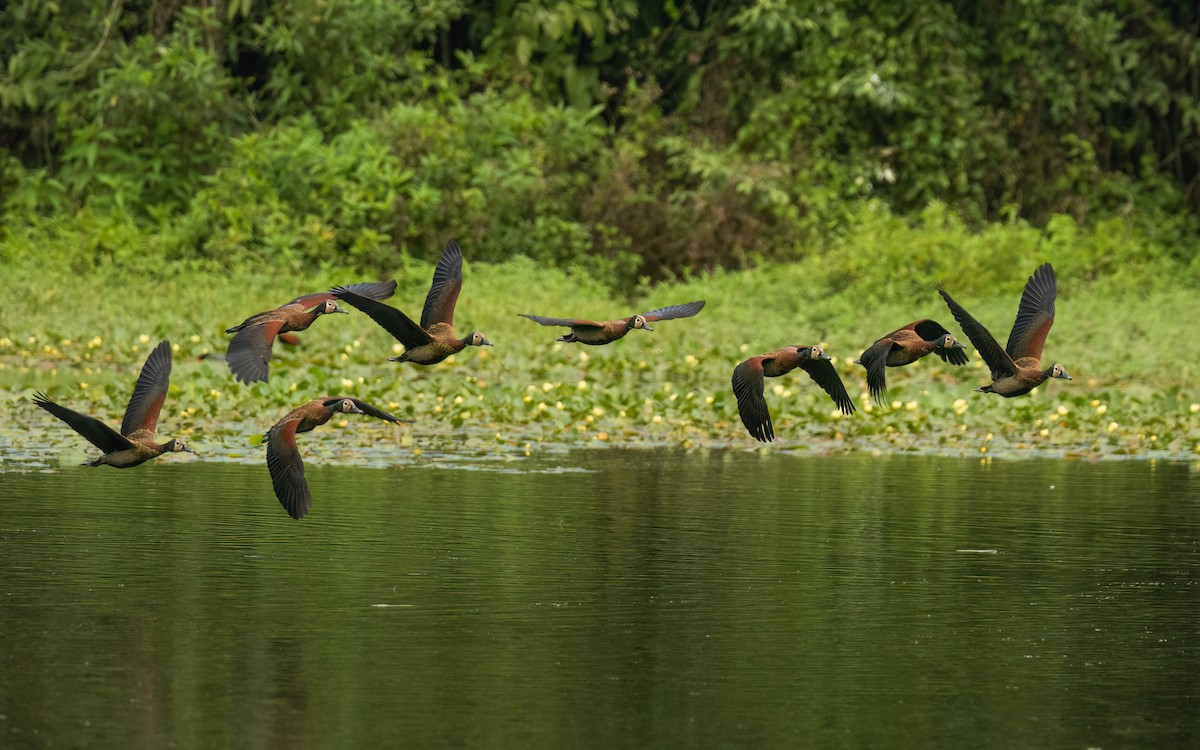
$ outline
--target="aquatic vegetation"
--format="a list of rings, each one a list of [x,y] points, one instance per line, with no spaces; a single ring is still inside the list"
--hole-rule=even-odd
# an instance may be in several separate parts
[[[114,421],[124,408],[129,383],[155,341],[170,336],[175,363],[169,398],[174,408],[164,427],[212,459],[260,461],[262,448],[250,442],[297,402],[325,395],[353,395],[415,424],[387,429],[367,423],[342,432],[335,421],[308,441],[317,456],[327,435],[351,461],[355,447],[383,443],[398,462],[426,460],[451,450],[519,455],[564,447],[631,445],[727,446],[782,451],[920,451],[967,456],[1077,455],[1188,458],[1200,453],[1200,346],[1179,314],[1193,293],[1161,283],[1142,289],[1133,276],[1062,281],[1055,340],[1056,356],[1071,363],[1075,381],[1044,384],[1022,399],[994,399],[972,391],[989,380],[987,369],[973,348],[967,366],[947,369],[920,359],[890,375],[886,405],[872,403],[863,369],[851,362],[892,320],[936,313],[941,303],[933,289],[878,291],[870,278],[822,296],[835,257],[661,284],[630,299],[616,299],[600,285],[522,260],[472,266],[471,323],[488,332],[495,347],[471,347],[429,368],[399,368],[384,361],[396,353],[394,339],[363,314],[339,315],[295,348],[276,347],[270,382],[236,383],[223,361],[197,358],[225,350],[229,338],[221,331],[272,298],[269,289],[325,288],[356,273],[350,268],[321,268],[297,275],[292,269],[193,273],[157,279],[110,269],[46,279],[45,269],[23,264],[5,268],[10,295],[29,303],[7,308],[0,337],[0,398],[11,416],[5,439],[18,455],[51,450],[79,458],[82,449],[28,400],[37,388],[103,420]],[[770,380],[766,386],[780,442],[763,449],[746,436],[729,383],[731,367],[775,342],[814,343],[825,349],[859,411],[847,418],[800,371]],[[551,340],[515,314],[524,309],[570,309],[591,315],[662,299],[708,299],[705,315],[614,346],[583,349]],[[432,268],[416,262],[398,271],[397,305],[416,306],[424,296]],[[1022,277],[994,294],[972,289],[973,305],[990,318],[1011,316],[1012,292]],[[1139,298],[1136,322],[1113,299]],[[759,310],[741,304],[746,298],[779,302]],[[1126,343],[1119,347],[1093,346],[1114,337]],[[870,293],[876,302],[864,308],[857,303]],[[792,300],[819,299],[801,307]]]

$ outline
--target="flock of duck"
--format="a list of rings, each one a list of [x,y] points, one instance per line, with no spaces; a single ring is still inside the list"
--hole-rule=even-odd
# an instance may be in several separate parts
[[[462,253],[456,241],[449,241],[437,264],[418,324],[400,310],[381,301],[393,295],[397,282],[364,282],[299,297],[279,307],[253,315],[225,332],[233,334],[225,359],[237,382],[267,381],[273,343],[308,328],[322,315],[347,312],[338,303],[344,302],[368,315],[405,347],[403,352],[390,360],[431,366],[470,346],[492,346],[491,342],[478,330],[460,338],[453,330],[453,316],[462,284]],[[1061,365],[1040,366],[1044,342],[1054,320],[1056,285],[1054,270],[1048,262],[1037,268],[1026,284],[1006,346],[1002,348],[990,332],[950,296],[940,282],[935,286],[963,331],[990,369],[992,382],[976,390],[1009,398],[1023,395],[1050,378],[1071,379]],[[196,452],[177,438],[159,444],[155,436],[158,418],[168,390],[172,365],[171,344],[164,339],[150,353],[141,371],[118,431],[99,420],[59,405],[39,390],[33,403],[60,419],[103,452],[84,466],[134,467],[167,452]],[[733,369],[732,384],[742,422],[752,438],[772,442],[775,432],[764,393],[764,380],[802,368],[846,416],[856,410],[830,358],[818,345],[796,345],[748,358]],[[336,414],[362,414],[393,423],[407,422],[356,398],[324,396],[293,409],[265,432],[266,461],[277,498],[293,519],[303,518],[313,504],[295,436],[327,423]],[[931,319],[921,319],[900,328],[875,341],[854,362],[865,367],[868,390],[877,403],[885,403],[887,367],[906,366],[932,353],[953,366],[969,361],[963,347],[947,329]],[[636,329],[653,330],[649,323],[694,316],[706,305],[702,299],[606,322],[519,314],[544,326],[566,327],[570,331],[556,341],[592,345],[610,344]]]

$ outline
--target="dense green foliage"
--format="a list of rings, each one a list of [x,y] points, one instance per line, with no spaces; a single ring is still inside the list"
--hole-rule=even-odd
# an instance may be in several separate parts
[[[2,262],[26,247],[80,238],[68,262],[76,268],[148,257],[222,265],[264,262],[298,268],[329,262],[386,272],[408,256],[433,257],[449,234],[464,240],[476,259],[499,260],[522,254],[539,261],[578,264],[616,285],[767,259],[797,259],[840,240],[857,219],[856,201],[869,197],[896,215],[911,216],[936,202],[970,223],[1020,217],[1039,227],[1063,213],[1084,224],[1122,218],[1121,232],[1146,233],[1175,261],[1194,262],[1200,132],[1197,8],[1128,0],[987,4],[948,2],[817,3],[807,0],[716,3],[514,0],[498,3],[305,0],[208,2],[11,0],[0,13],[0,179]]]
[[[166,337],[178,346],[172,389],[162,423],[164,434],[180,434],[207,457],[260,458],[249,441],[294,406],[319,394],[351,394],[417,420],[411,428],[372,422],[310,438],[366,447],[385,440],[387,461],[405,461],[424,451],[485,451],[519,456],[542,445],[680,444],[757,446],[739,422],[729,377],[738,360],[788,344],[821,343],[833,356],[860,413],[844,418],[802,371],[766,384],[781,449],[828,451],[862,449],[931,451],[959,455],[1131,455],[1185,458],[1200,450],[1200,340],[1191,334],[1196,278],[1146,274],[1165,250],[1121,231],[1121,222],[1083,233],[1064,217],[1044,232],[1018,224],[974,232],[944,212],[928,211],[917,229],[881,210],[857,219],[860,229],[819,257],[658,285],[632,299],[614,299],[603,284],[582,274],[542,268],[524,257],[495,264],[474,262],[470,245],[455,324],[484,332],[496,346],[469,349],[432,368],[386,362],[400,345],[359,312],[317,321],[296,351],[277,345],[270,383],[238,385],[223,362],[195,357],[226,350],[224,328],[295,295],[363,279],[351,268],[198,271],[183,275],[146,267],[136,275],[113,263],[78,274],[30,262],[10,267],[8,295],[28,303],[6,306],[0,341],[0,402],[10,403],[10,423],[22,431],[7,452],[17,456],[73,449],[71,460],[89,449],[82,439],[27,401],[39,387],[64,404],[118,423],[138,369],[155,341]],[[931,358],[888,373],[890,409],[870,405],[862,368],[851,363],[876,337],[919,317],[932,317],[958,330],[929,281],[941,277],[958,300],[1003,340],[1011,326],[1025,276],[1048,257],[1059,270],[1058,317],[1046,345],[1046,360],[1064,363],[1076,380],[1051,382],[1030,396],[1009,400],[971,391],[988,380],[977,354],[966,368],[952,368]],[[613,317],[703,298],[709,305],[695,318],[667,321],[602,348],[557,344],[560,329],[545,328],[515,315]],[[396,272],[400,285],[391,303],[415,315],[429,286],[430,264],[416,262]],[[1132,265],[1112,263],[1118,252]]]
[[[522,445],[574,433],[600,440],[746,441],[726,386],[738,358],[794,342],[827,343],[864,410],[853,419],[835,419],[824,396],[800,375],[771,385],[780,436],[842,444],[973,452],[997,440],[1060,451],[1189,454],[1196,444],[1195,339],[1184,325],[1200,276],[1196,186],[1200,121],[1196,8],[1122,0],[1078,0],[1073,3],[844,2],[662,3],[598,0],[577,3],[356,0],[43,2],[11,0],[0,14],[0,270],[17,305],[0,307],[0,399],[22,401],[38,386],[77,406],[111,416],[120,410],[148,344],[163,336],[179,345],[176,426],[236,451],[302,396],[348,389],[420,419],[419,434]],[[362,319],[319,323],[299,355],[285,352],[271,384],[238,388],[220,362],[195,363],[191,355],[225,349],[221,329],[295,295],[366,277],[401,277],[396,305],[415,310],[428,286],[429,264],[451,236],[463,244],[469,269],[460,322],[488,333],[496,349],[462,354],[431,371],[388,365],[392,340]],[[929,286],[938,277],[1003,337],[1026,274],[1049,259],[1061,278],[1060,317],[1046,351],[1080,379],[1010,403],[969,393],[981,374],[921,364],[891,378],[898,409],[867,411],[859,369],[847,363],[876,337],[919,316],[949,317]],[[564,347],[516,312],[595,316],[626,314],[694,298],[710,300],[703,315],[598,350]]]

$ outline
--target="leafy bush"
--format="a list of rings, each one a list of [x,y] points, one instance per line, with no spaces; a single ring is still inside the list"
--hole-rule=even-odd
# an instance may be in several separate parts
[[[386,0],[234,2],[205,7],[137,0],[102,6],[80,0],[12,0],[0,25],[0,167],[0,231],[15,232],[83,210],[106,226],[162,227],[148,246],[162,260],[299,265],[335,261],[390,266],[407,254],[431,255],[453,234],[490,260],[518,254],[586,269],[619,286],[767,260],[804,258],[854,235],[864,199],[918,224],[928,206],[942,206],[978,231],[989,221],[1023,220],[1043,228],[1065,213],[1082,226],[1119,226],[1152,238],[1171,258],[1195,263],[1200,156],[1197,11],[1189,6],[1150,7],[1132,0],[1085,0],[1069,5],[1019,3],[989,8],[962,2],[821,3],[810,0],[695,5],[624,0],[395,3]]]

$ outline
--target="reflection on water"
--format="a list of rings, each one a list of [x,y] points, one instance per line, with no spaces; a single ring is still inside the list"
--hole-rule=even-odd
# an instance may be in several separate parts
[[[1200,736],[1200,478],[1182,465],[1040,461],[986,464],[924,457],[797,458],[749,453],[610,450],[506,464],[498,471],[308,467],[314,510],[301,523],[290,520],[274,499],[264,466],[160,461],[126,472],[64,467],[53,473],[0,473],[0,746],[237,747],[485,746],[492,747],[963,747],[1197,746]]]

